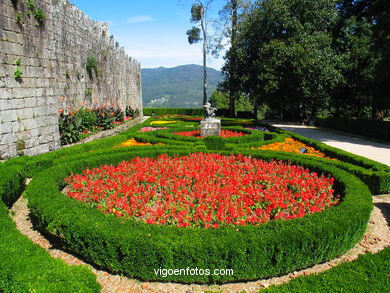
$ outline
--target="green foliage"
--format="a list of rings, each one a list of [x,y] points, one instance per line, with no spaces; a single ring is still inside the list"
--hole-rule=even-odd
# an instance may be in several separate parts
[[[128,117],[138,117],[139,115],[140,114],[138,109],[132,109],[131,106],[126,106],[125,112],[125,116]]]
[[[201,39],[200,34],[201,30],[200,29],[196,27],[192,27],[191,29],[187,30],[188,42],[191,44],[197,43],[201,41],[202,41],[202,37]]]
[[[226,109],[229,104],[230,96],[226,93],[215,90],[212,95],[211,94],[210,100],[214,102],[217,109]],[[238,100],[236,101],[235,106],[235,110],[238,111],[252,111],[253,109],[253,105],[250,100],[245,97],[246,96],[240,96]]]
[[[93,89],[91,88],[86,88],[84,94],[86,97],[91,97],[93,92]]]
[[[35,4],[33,0],[26,0],[26,5],[27,7],[31,12],[35,10]]]
[[[204,11],[203,6],[202,4],[196,4],[194,3],[191,8],[191,22],[196,23],[201,21],[204,15]]]
[[[17,200],[24,188],[25,175],[23,173],[23,168],[21,164],[13,164],[11,161],[0,165],[0,251],[2,252],[0,256],[0,291],[5,293],[20,292],[99,292],[101,288],[92,272],[86,266],[67,266],[63,261],[52,258],[49,254],[20,233],[13,222],[8,215],[7,207],[9,207]],[[19,160],[20,163],[25,161]]]
[[[34,8],[33,15],[34,17],[37,22],[37,26],[38,26],[42,27],[44,23],[45,18],[46,20],[46,16],[44,12],[44,11],[38,8],[36,8],[35,10]]]
[[[18,58],[15,62],[16,67],[17,66],[21,66],[21,58]]]
[[[113,128],[114,126],[113,122],[115,121],[115,114],[112,110],[112,109],[101,107],[93,110],[97,118],[97,125],[101,127],[102,127],[103,130],[105,130]]]
[[[264,293],[273,292],[300,293],[319,292],[317,293],[326,292],[382,292],[390,287],[390,281],[389,277],[390,271],[390,249],[389,247],[376,254],[370,254],[362,255],[355,261],[341,264],[330,270],[314,275],[299,277],[286,284],[277,286],[273,286],[265,290],[259,291]]]
[[[204,138],[204,142],[208,150],[224,150],[225,148],[225,143],[224,139],[220,136],[209,136]]]
[[[203,116],[203,109],[196,109],[170,108],[145,108],[144,107],[143,112],[145,116],[160,115],[168,115],[177,114],[188,115],[199,116]]]
[[[22,12],[18,12],[16,15],[16,23],[20,25],[22,25],[24,23],[23,18],[23,14]]]
[[[91,130],[94,128],[92,127],[98,126],[97,121],[97,117],[95,113],[91,110],[85,109],[86,108],[82,108],[74,114],[75,118],[75,120],[79,120],[79,131],[87,130]]]
[[[71,144],[76,142],[80,140],[81,120],[79,119],[74,115],[66,115],[62,113],[61,113],[59,117],[59,131],[60,135],[61,145]]]
[[[19,82],[20,81],[21,81],[23,73],[21,69],[18,66],[14,72],[13,76],[15,80]]]
[[[96,76],[97,75],[99,74],[99,64],[97,59],[95,55],[91,54],[90,54],[87,56],[86,69],[88,73],[90,78],[93,79],[93,73],[94,71]]]
[[[223,228],[212,230],[190,228],[182,229],[176,227],[149,225],[135,221],[124,221],[114,216],[105,215],[79,202],[61,195],[60,191],[63,187],[63,179],[71,172],[79,172],[87,166],[97,167],[104,163],[114,164],[134,156],[156,156],[163,152],[172,155],[183,155],[189,152],[163,148],[137,152],[131,151],[97,155],[71,162],[45,170],[37,175],[26,190],[31,211],[37,219],[38,227],[59,238],[63,247],[82,255],[96,264],[114,272],[122,272],[132,277],[147,280],[158,280],[159,276],[154,275],[153,268],[187,267],[228,268],[234,269],[234,276],[168,276],[165,281],[210,283],[243,280],[250,280],[282,274],[330,259],[350,249],[363,236],[372,207],[372,200],[369,191],[358,179],[343,171],[324,163],[317,162],[304,158],[293,158],[292,163],[302,165],[314,171],[332,174],[340,183],[337,189],[346,191],[343,203],[322,213],[312,214],[304,218],[287,221],[274,221],[264,225],[233,228]],[[269,152],[243,152],[243,154],[268,160],[273,159],[290,161],[290,156]]]
[[[390,44],[388,34],[390,8],[385,0],[371,1],[341,1],[329,0],[317,1],[295,0],[256,1],[252,10],[239,25],[236,40],[226,55],[226,62],[223,68],[225,79],[220,87],[229,93],[243,92],[249,95],[253,102],[259,105],[264,103],[271,107],[274,118],[297,120],[318,115],[322,113],[331,114],[338,118],[383,119],[385,111],[390,108],[390,101],[388,97],[389,77]]]
[[[383,121],[361,120],[352,120],[332,118],[316,118],[315,123],[316,125],[348,132],[353,133],[364,136],[383,140],[390,141],[390,121]]]

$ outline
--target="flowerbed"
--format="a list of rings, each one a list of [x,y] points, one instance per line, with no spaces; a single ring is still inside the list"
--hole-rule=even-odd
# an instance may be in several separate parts
[[[164,124],[177,123],[181,121],[171,120],[155,120],[151,122],[150,121],[150,125],[160,125]]]
[[[166,127],[143,127],[138,131],[142,132],[146,132],[159,130],[164,129],[169,129]]]
[[[241,137],[246,135],[246,133],[235,131],[224,129],[223,128],[220,132],[220,136],[225,138],[232,137]],[[189,137],[194,137],[201,138],[200,131],[201,130],[197,130],[193,131],[189,131],[177,132],[173,132],[173,134]]]
[[[259,147],[260,148],[253,148],[251,149],[267,150],[289,152],[311,156],[325,158],[333,160],[337,160],[336,159],[328,157],[323,153],[317,150],[312,147],[310,147],[303,143],[298,141],[291,138],[285,138],[284,142],[277,142]]]
[[[219,154],[208,154],[196,153],[187,156],[173,158],[163,154],[156,158],[136,158],[130,161],[125,161],[116,166],[105,165],[98,168],[84,170],[82,175],[73,175],[65,179],[69,185],[68,196],[87,203],[105,213],[112,213],[120,217],[143,221],[150,224],[175,225],[179,227],[194,226],[209,228],[217,228],[222,225],[243,225],[264,223],[274,219],[289,219],[302,217],[309,213],[319,212],[340,202],[332,189],[333,179],[311,173],[306,169],[273,161],[269,163],[256,159],[239,155],[224,156]]]
[[[124,142],[119,145],[119,147],[137,146],[146,146],[153,145],[152,143],[138,142],[136,139],[132,138]],[[163,144],[158,144],[161,145]]]

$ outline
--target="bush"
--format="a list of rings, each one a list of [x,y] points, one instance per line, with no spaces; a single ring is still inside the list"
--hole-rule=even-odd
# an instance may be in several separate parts
[[[316,118],[315,125],[324,127],[331,128],[343,131],[353,133],[364,136],[387,141],[390,141],[390,121],[362,120],[351,120],[331,118]]]
[[[61,113],[59,117],[59,131],[60,135],[61,145],[71,144],[76,142],[80,140],[81,119],[77,119],[75,115],[67,115],[63,113]]]
[[[125,113],[126,117],[138,117],[139,115],[140,114],[138,109],[133,109],[129,106],[126,106]]]
[[[195,109],[187,108],[189,109],[181,108],[183,109],[175,108],[145,108],[144,107],[143,112],[145,116],[162,115],[168,115],[177,114],[186,115],[199,116],[203,116],[204,114],[204,110],[202,109]]]
[[[204,142],[208,150],[221,150],[225,149],[225,143],[223,138],[219,136],[209,136],[204,138]]]
[[[75,119],[80,121],[79,122],[80,127],[79,132],[85,130],[91,130],[94,128],[93,127],[97,126],[97,119],[96,114],[92,111],[87,109],[81,108],[80,110],[75,113]]]
[[[273,286],[266,290],[261,292],[282,292],[291,293],[295,292],[299,293],[312,292],[336,292],[383,292],[390,287],[390,246],[382,251],[374,255],[370,254],[362,255],[355,261],[342,264],[332,269],[316,275],[305,276],[299,277],[286,284],[278,286]]]
[[[161,148],[136,152],[132,150],[110,154],[106,153],[66,162],[48,169],[38,174],[27,188],[30,209],[37,222],[38,227],[56,237],[64,248],[76,252],[97,265],[113,272],[120,272],[142,280],[157,280],[182,282],[215,283],[244,280],[251,280],[283,274],[334,258],[352,248],[356,242],[360,240],[365,230],[372,207],[371,194],[363,183],[349,173],[324,163],[302,157],[293,157],[291,161],[309,168],[314,171],[333,175],[339,183],[334,187],[339,191],[344,190],[345,197],[342,203],[321,213],[311,214],[303,218],[286,221],[274,221],[260,226],[232,227],[209,230],[194,228],[185,229],[169,226],[151,225],[129,220],[125,221],[112,215],[106,215],[60,193],[64,185],[64,178],[72,172],[78,173],[87,166],[91,168],[107,163],[115,164],[135,156],[156,156],[162,153],[173,155],[188,155],[189,151],[175,150]],[[169,276],[165,278],[156,275],[152,269],[167,268],[230,268],[234,270],[234,276]],[[260,158],[290,161],[290,156],[278,153],[266,152],[245,152],[242,154]],[[227,155],[231,152],[221,152]]]
[[[8,217],[8,210],[6,206],[10,207],[17,199],[24,188],[24,184],[25,176],[21,167],[14,162],[8,163],[0,165],[0,252],[0,291],[13,293],[22,292],[100,292],[100,285],[96,282],[96,278],[88,268],[84,266],[68,266],[62,260],[54,259],[48,253],[21,234],[17,229],[14,222]]]

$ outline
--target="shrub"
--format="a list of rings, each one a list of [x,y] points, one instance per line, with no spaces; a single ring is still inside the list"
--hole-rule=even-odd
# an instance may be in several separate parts
[[[145,116],[159,115],[178,114],[186,115],[199,116],[203,116],[204,114],[204,110],[202,109],[190,109],[192,108],[187,109],[183,108],[184,109],[172,108],[145,108],[144,107],[143,112]]]
[[[80,140],[80,138],[81,122],[83,122],[74,115],[67,115],[63,113],[60,113],[59,120],[59,130],[61,143],[62,145],[71,144],[76,142]]]
[[[318,126],[326,127],[348,132],[373,138],[388,141],[390,141],[390,121],[365,120],[352,120],[332,118],[316,118],[315,125]]]
[[[96,278],[88,268],[84,266],[67,266],[62,260],[54,259],[48,253],[21,234],[17,229],[14,222],[9,218],[7,206],[11,206],[20,195],[24,187],[25,175],[20,165],[25,159],[15,161],[10,161],[4,164],[0,165],[0,240],[0,291],[5,293],[40,292],[100,292],[100,285],[96,282]]]
[[[79,123],[80,127],[79,131],[87,130],[91,130],[94,128],[93,127],[97,126],[97,119],[96,114],[92,111],[87,109],[81,108],[80,110],[75,113],[75,120],[79,120]]]
[[[27,188],[30,210],[36,218],[38,227],[57,237],[63,247],[76,252],[97,265],[114,272],[121,272],[143,280],[155,280],[208,283],[250,280],[283,274],[334,258],[352,248],[364,233],[372,207],[371,195],[365,185],[355,177],[344,171],[319,161],[293,156],[292,163],[301,165],[319,173],[331,174],[338,182],[334,188],[345,195],[342,203],[321,213],[308,215],[304,218],[285,221],[274,221],[264,225],[239,227],[238,230],[229,227],[210,230],[195,228],[180,228],[167,226],[149,225],[135,221],[124,221],[114,216],[103,214],[61,194],[60,190],[64,187],[64,178],[72,172],[78,173],[86,167],[97,167],[101,164],[108,163],[114,164],[135,156],[156,156],[162,153],[173,155],[187,154],[191,151],[173,150],[169,148],[150,149],[146,151],[126,151],[109,154],[103,153],[71,161],[67,160],[64,164],[50,168],[38,174]],[[153,269],[164,268],[230,268],[234,269],[234,276],[169,276],[165,278],[155,275]],[[244,152],[243,154],[258,158],[290,161],[290,156],[268,151],[262,152]],[[227,155],[231,152],[221,152]]]
[[[362,255],[355,261],[342,264],[332,269],[319,274],[299,277],[286,284],[278,286],[273,286],[264,291],[259,291],[264,293],[272,292],[301,293],[319,292],[382,292],[390,287],[390,281],[389,277],[390,271],[390,249],[389,247],[374,255],[370,254]]]
[[[224,139],[220,136],[209,136],[204,138],[204,142],[208,150],[221,150],[225,149],[225,143]]]
[[[138,109],[133,109],[129,106],[126,106],[125,113],[126,117],[138,117],[139,115],[140,114]]]

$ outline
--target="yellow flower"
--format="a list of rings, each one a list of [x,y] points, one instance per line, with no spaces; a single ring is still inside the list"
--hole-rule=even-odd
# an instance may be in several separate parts
[[[120,144],[119,147],[126,147],[133,146],[137,146],[154,145],[150,143],[145,143],[136,141],[134,138],[132,138]],[[162,143],[158,143],[160,144],[156,144],[159,145],[163,145]]]
[[[163,124],[176,123],[180,121],[169,121],[155,120],[157,121],[153,121],[149,124],[152,125],[158,125]]]

